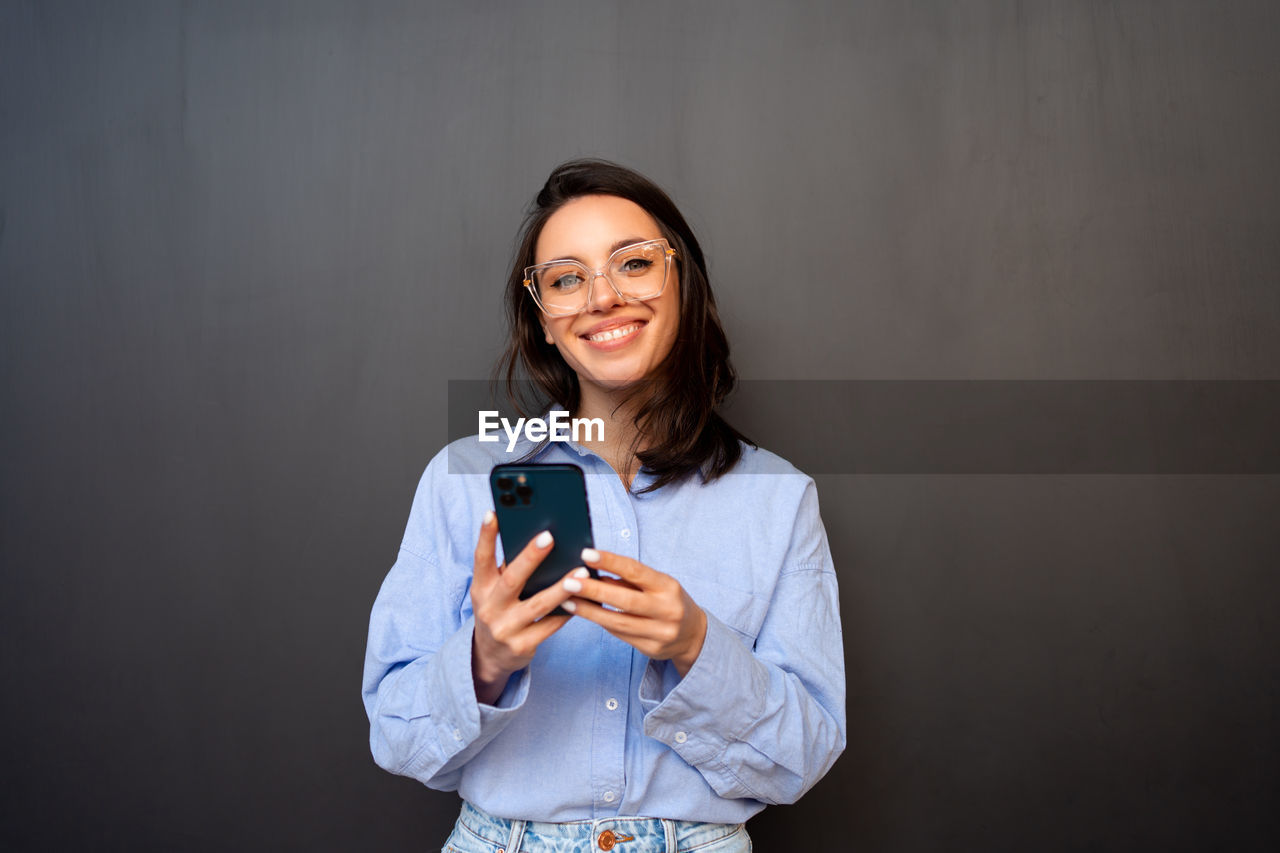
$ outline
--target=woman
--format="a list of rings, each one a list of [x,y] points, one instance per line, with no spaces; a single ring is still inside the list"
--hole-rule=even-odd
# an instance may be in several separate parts
[[[528,218],[506,292],[512,333],[504,360],[509,391],[521,371],[572,416],[604,420],[604,435],[584,442],[505,445],[460,439],[431,461],[418,487],[401,549],[373,608],[363,683],[374,757],[381,767],[464,797],[463,809],[445,849],[462,851],[607,849],[720,853],[751,849],[743,823],[769,803],[794,802],[826,772],[845,746],[844,675],[836,583],[812,481],[780,458],[749,445],[713,411],[735,382],[700,247],[681,214],[661,189],[631,170],[601,160],[565,163],[551,174]],[[573,462],[585,471],[596,550],[583,551],[583,563],[602,572],[597,579],[576,568],[555,585],[521,601],[519,590],[552,544],[546,533],[503,563],[487,480],[492,465],[519,457],[538,462]]]

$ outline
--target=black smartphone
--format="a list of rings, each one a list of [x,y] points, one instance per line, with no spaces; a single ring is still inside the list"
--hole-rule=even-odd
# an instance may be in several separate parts
[[[497,465],[491,471],[490,482],[505,559],[510,563],[538,533],[549,529],[554,539],[553,547],[525,584],[520,598],[525,599],[556,583],[571,569],[582,566],[581,550],[594,546],[584,477],[581,468],[572,464]],[[588,567],[592,577],[598,577],[598,572]],[[566,613],[561,607],[553,613]]]

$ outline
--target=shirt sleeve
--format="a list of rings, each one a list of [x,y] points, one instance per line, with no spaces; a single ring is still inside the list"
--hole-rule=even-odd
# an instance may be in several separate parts
[[[708,611],[706,637],[698,658],[684,677],[672,685],[670,662],[650,662],[639,689],[646,734],[665,743],[699,772],[718,795],[725,798],[751,798],[770,804],[795,802],[827,772],[846,745],[844,662],[836,578],[817,508],[816,492],[810,480],[801,501],[790,549],[753,649],[736,632]]]
[[[471,567],[460,560],[438,560],[403,545],[382,586],[372,610],[364,669],[363,699],[370,722],[370,746],[376,764],[391,772],[412,777],[438,790],[457,790],[463,766],[501,731],[524,704],[529,685],[528,669],[513,675],[495,705],[481,704],[476,698],[471,666],[474,618],[463,604],[470,584]],[[419,549],[448,535],[433,529],[450,521],[434,501],[425,475],[411,512],[406,541],[412,538]]]

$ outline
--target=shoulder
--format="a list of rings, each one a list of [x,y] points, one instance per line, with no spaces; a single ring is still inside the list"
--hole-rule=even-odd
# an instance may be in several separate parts
[[[740,442],[742,453],[738,462],[729,473],[746,475],[757,474],[800,477],[808,481],[809,477],[785,459],[768,450],[748,444],[744,442]]]
[[[435,481],[446,475],[466,477],[470,475],[487,477],[494,465],[534,461],[544,453],[545,446],[536,444],[523,436],[513,443],[509,443],[506,438],[483,440],[477,435],[468,435],[451,442],[441,449],[428,463],[423,481]]]
[[[512,461],[511,454],[505,452],[505,445],[501,443],[481,441],[477,435],[468,435],[453,441],[440,450],[428,465],[428,472],[442,474],[469,475],[483,474],[487,476],[494,465]]]
[[[536,449],[532,442],[522,439],[509,449],[508,444],[481,440],[478,436],[468,435],[448,443],[428,462],[417,487],[416,502],[424,508],[444,509],[449,516],[458,509],[457,502],[465,495],[469,510],[478,507],[481,512],[488,507],[489,475],[495,465],[520,461],[533,461],[530,453]],[[532,458],[541,454],[533,453]]]
[[[494,463],[494,455],[487,444],[477,442],[475,435],[449,443],[427,463],[418,483],[401,547],[439,565],[456,557],[462,559],[472,552],[483,513],[492,507],[488,484],[489,471]]]
[[[451,517],[464,508],[469,512],[483,503],[488,493],[488,477],[493,466],[507,459],[502,446],[478,441],[476,436],[468,436],[451,442],[441,449],[431,458],[421,476],[416,490],[415,505],[419,511],[438,513],[446,517]]]
[[[741,446],[741,457],[731,470],[722,478],[739,490],[745,488],[759,496],[768,496],[775,500],[789,499],[798,501],[804,494],[814,492],[814,482],[811,477],[780,456],[764,448],[753,446],[744,442]]]
[[[700,494],[727,508],[732,507],[735,513],[763,513],[771,517],[794,515],[805,504],[816,503],[816,492],[813,479],[780,456],[765,449],[742,443],[740,458],[730,470],[717,479],[699,482],[695,476],[691,484],[694,490],[689,496]]]
[[[786,515],[799,519],[816,518],[819,512],[817,488],[813,478],[782,457],[770,451],[743,443],[741,459],[724,478],[726,488],[743,496],[750,495],[749,500],[758,506],[766,507],[768,512]]]

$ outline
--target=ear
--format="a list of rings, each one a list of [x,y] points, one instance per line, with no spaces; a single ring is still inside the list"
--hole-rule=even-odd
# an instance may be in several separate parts
[[[546,342],[547,343],[553,345],[555,343],[554,339],[547,329],[547,328],[544,322],[542,325]]]

